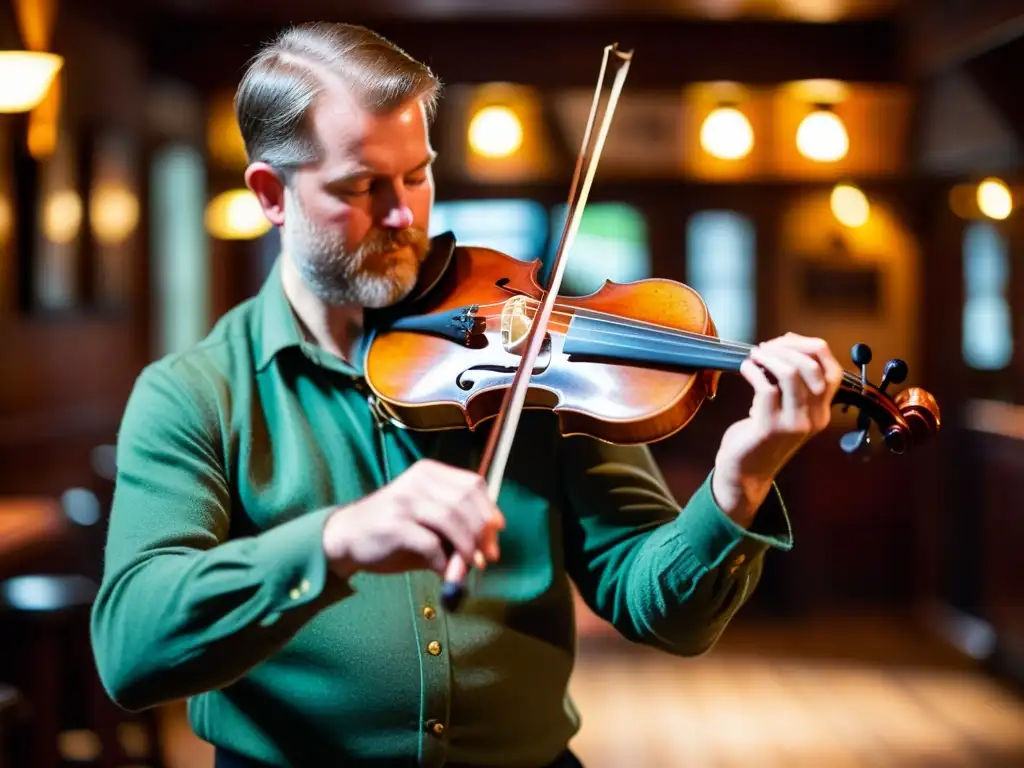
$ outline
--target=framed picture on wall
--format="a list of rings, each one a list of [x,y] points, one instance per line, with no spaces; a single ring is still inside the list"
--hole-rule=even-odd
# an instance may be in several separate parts
[[[834,258],[822,259],[805,256],[798,259],[798,277],[801,302],[806,309],[824,313],[877,315],[883,308],[883,276],[875,263],[868,262],[838,261]]]

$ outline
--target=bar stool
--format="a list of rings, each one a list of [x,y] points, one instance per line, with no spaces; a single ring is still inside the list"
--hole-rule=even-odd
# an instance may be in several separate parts
[[[119,729],[129,718],[106,696],[94,665],[89,632],[89,615],[98,590],[97,580],[76,571],[96,569],[97,552],[89,542],[95,538],[93,527],[100,527],[105,517],[95,492],[77,487],[62,494],[62,510],[76,528],[77,560],[67,573],[21,574],[0,582],[0,620],[4,625],[2,662],[9,667],[0,674],[21,692],[29,716],[19,729],[12,729],[11,750],[13,765],[40,768],[59,768],[68,750],[80,753],[74,757],[75,764],[90,764],[107,768],[140,764],[139,758],[128,756],[119,737]],[[148,764],[157,767],[163,763],[155,718],[143,718],[143,728],[148,732],[151,754]]]
[[[20,692],[12,686],[0,683],[0,768],[13,768],[14,764],[8,758],[8,745],[12,731],[17,722],[24,717],[24,700]]]

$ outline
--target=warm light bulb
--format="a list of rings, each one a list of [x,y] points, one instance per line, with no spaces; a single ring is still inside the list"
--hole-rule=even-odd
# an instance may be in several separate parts
[[[831,194],[830,203],[833,214],[838,221],[845,226],[852,228],[860,227],[867,222],[870,210],[868,200],[861,190],[850,184],[837,184]]]
[[[259,201],[249,189],[237,189],[221,193],[208,204],[205,219],[207,230],[213,237],[224,240],[233,240],[254,239],[266,233],[272,226],[265,216]]]
[[[987,178],[980,183],[977,190],[977,204],[982,213],[990,218],[998,220],[1006,219],[1012,211],[1013,205],[1012,194],[1004,182],[996,178]]]
[[[522,144],[523,132],[521,123],[515,112],[507,106],[487,106],[475,114],[470,124],[468,137],[471,148],[478,154],[488,157],[506,157],[517,151]]]
[[[806,116],[799,126],[796,135],[796,143],[800,152],[809,159],[819,162],[836,162],[847,154],[849,147],[849,140],[844,125],[837,115],[827,110],[819,109]]]
[[[138,223],[140,211],[138,198],[129,190],[115,184],[99,185],[93,194],[90,203],[90,223],[97,240],[101,244],[111,246],[124,242],[134,231]]]
[[[780,4],[794,17],[800,21],[821,23],[826,22],[835,22],[841,20],[849,4],[843,0],[785,0]]]
[[[746,156],[752,148],[754,141],[753,131],[749,121],[744,113],[733,107],[720,107],[712,111],[703,122],[700,132],[700,144],[711,155],[720,159],[733,160]]]
[[[0,246],[6,245],[10,238],[13,227],[13,214],[10,203],[7,197],[0,191]]]
[[[18,113],[31,111],[43,101],[64,62],[63,58],[51,53],[22,51],[0,51],[0,113]]]
[[[50,242],[57,244],[68,244],[73,242],[79,234],[83,214],[81,198],[74,189],[65,189],[49,194],[46,198],[43,206],[42,223],[42,229],[45,236]]]

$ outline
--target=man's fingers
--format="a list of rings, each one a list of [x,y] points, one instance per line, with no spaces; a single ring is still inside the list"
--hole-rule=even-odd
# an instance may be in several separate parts
[[[765,368],[768,373],[774,378],[781,393],[781,406],[784,410],[791,411],[801,408],[806,404],[808,397],[807,389],[802,377],[798,363],[790,359],[780,350],[776,350],[765,345],[752,350],[751,357],[754,361]]]
[[[410,526],[405,536],[405,545],[409,551],[414,552],[421,558],[428,568],[440,574],[444,571],[449,561],[441,537],[433,531],[427,528],[419,526]]]
[[[456,554],[448,561],[446,566],[442,568],[444,579],[445,582],[458,583],[462,583],[468,572],[468,568],[465,560]]]
[[[743,362],[740,369],[740,373],[751,385],[757,395],[768,395],[777,394],[778,390],[776,386],[768,377],[760,364],[750,357]]]
[[[826,384],[826,391],[832,396],[840,386],[845,372],[843,367],[837,360],[827,342],[820,338],[803,336],[791,333],[787,334],[774,340],[770,344],[799,351],[817,360],[822,368]]]
[[[477,474],[440,464],[437,468],[437,476],[422,486],[426,488],[425,493],[460,519],[473,533],[479,552],[466,559],[478,564],[482,558],[496,560],[498,555],[496,530],[506,527],[504,516],[489,499],[485,480]]]
[[[467,561],[471,561],[478,547],[477,526],[468,524],[466,513],[459,513],[446,505],[425,497],[417,502],[413,508],[413,517],[416,522],[434,531]]]
[[[751,384],[755,393],[750,413],[751,417],[770,419],[773,412],[779,408],[781,397],[780,390],[770,379],[762,367],[750,357],[742,363],[740,370],[741,375]]]
[[[773,344],[769,343],[766,347],[773,355],[785,361],[796,368],[799,374],[799,380],[794,379],[794,385],[799,386],[802,380],[803,386],[816,397],[826,393],[828,386],[825,376],[824,368],[818,358],[812,355],[782,344]]]

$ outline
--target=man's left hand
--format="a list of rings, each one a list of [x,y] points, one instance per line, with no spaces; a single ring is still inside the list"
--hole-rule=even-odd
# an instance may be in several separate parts
[[[739,371],[754,389],[753,403],[748,417],[731,425],[724,435],[717,455],[711,491],[722,510],[739,524],[747,528],[770,491],[776,475],[803,444],[826,427],[831,419],[832,400],[842,380],[843,370],[823,340],[790,334],[757,345]]]

